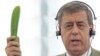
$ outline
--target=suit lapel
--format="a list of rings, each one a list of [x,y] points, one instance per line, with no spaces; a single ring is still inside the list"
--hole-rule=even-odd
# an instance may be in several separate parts
[[[100,52],[92,48],[91,52],[91,56],[100,56]]]

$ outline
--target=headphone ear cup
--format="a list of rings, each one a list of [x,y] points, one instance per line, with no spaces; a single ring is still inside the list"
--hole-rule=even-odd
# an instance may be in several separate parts
[[[56,31],[56,36],[60,36],[61,35],[61,31]]]
[[[92,29],[90,29],[90,37],[95,35],[95,31]]]

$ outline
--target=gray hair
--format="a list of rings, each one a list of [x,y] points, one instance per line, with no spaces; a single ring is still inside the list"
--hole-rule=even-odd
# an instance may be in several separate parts
[[[81,10],[86,11],[89,25],[93,25],[93,20],[95,17],[94,11],[92,9],[89,5],[83,2],[79,1],[74,1],[67,3],[60,8],[55,19],[58,20],[59,27],[62,21],[61,19],[64,12],[69,13],[75,13]]]

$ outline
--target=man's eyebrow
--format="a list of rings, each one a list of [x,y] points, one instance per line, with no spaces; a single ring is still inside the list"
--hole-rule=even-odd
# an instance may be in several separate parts
[[[73,22],[68,21],[64,24],[72,24]]]
[[[76,23],[86,23],[83,21],[79,21]]]

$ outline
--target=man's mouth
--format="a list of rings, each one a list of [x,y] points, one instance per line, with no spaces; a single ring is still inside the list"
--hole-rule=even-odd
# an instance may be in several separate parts
[[[79,42],[81,40],[76,39],[74,39],[70,41],[74,42]]]
[[[71,42],[73,46],[79,46],[77,45],[81,44],[81,40],[77,39],[72,39]]]

